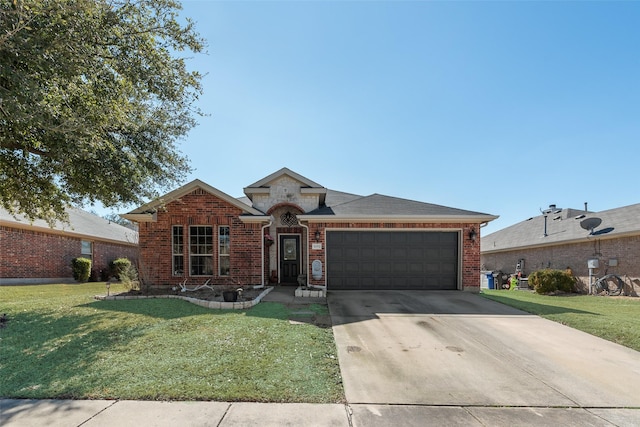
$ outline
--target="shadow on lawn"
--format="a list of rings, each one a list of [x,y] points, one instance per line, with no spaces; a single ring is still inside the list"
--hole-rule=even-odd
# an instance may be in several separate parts
[[[562,306],[543,304],[533,302],[517,300],[506,296],[491,294],[492,295],[482,294],[484,298],[534,314],[539,315],[548,315],[572,313],[579,314],[599,315],[598,313],[577,309]],[[565,297],[556,297],[559,298],[567,298]]]
[[[89,314],[69,313],[63,315],[53,316],[35,312],[21,312],[13,315],[10,324],[1,331],[3,364],[1,369],[0,396],[14,398],[40,398],[44,397],[57,399],[87,397],[92,391],[91,379],[87,377],[87,371],[98,358],[100,353],[126,345],[140,333],[130,325],[117,325],[115,321],[106,328],[102,325],[104,321],[102,313]]]
[[[222,310],[205,308],[186,301],[175,299],[157,299],[152,298],[148,299],[104,301],[95,301],[82,306],[102,310],[141,315],[167,320],[207,314],[213,316],[231,314],[245,315],[249,317],[264,318],[282,320],[287,320],[297,311],[297,307],[289,307],[285,304],[276,302],[262,302],[248,309],[238,310],[232,309]],[[310,312],[310,318],[316,313]]]
[[[81,306],[100,310],[134,314],[167,320],[195,316],[214,311],[179,299],[162,299],[151,298],[147,299],[123,300],[99,301],[95,301]]]

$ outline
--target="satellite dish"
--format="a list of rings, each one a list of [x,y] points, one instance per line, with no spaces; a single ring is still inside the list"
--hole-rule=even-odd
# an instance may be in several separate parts
[[[593,234],[593,230],[597,227],[602,223],[601,219],[597,217],[590,217],[592,218],[587,218],[581,221],[580,225],[583,229],[591,231],[590,232],[590,234]]]

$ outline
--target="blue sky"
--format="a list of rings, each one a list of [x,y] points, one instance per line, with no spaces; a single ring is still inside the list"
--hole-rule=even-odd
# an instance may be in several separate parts
[[[538,214],[552,202],[560,207],[582,208],[587,201],[591,210],[602,210],[639,203],[640,166],[640,2],[321,1],[186,1],[182,12],[196,21],[198,30],[208,42],[208,55],[196,55],[188,64],[206,75],[200,106],[207,114],[183,142],[182,152],[191,158],[194,171],[189,180],[198,178],[231,195],[242,196],[242,188],[285,166],[329,188],[363,195],[378,193],[501,216],[481,231],[485,235]]]

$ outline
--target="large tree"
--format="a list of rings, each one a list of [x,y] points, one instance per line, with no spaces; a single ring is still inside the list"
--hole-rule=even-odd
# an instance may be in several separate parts
[[[201,74],[186,69],[185,55],[204,51],[204,43],[193,27],[193,21],[179,17],[180,4],[172,0],[0,0],[0,205],[14,214],[22,213],[31,219],[44,218],[50,222],[65,218],[64,210],[67,205],[100,202],[109,207],[139,202],[153,197],[182,180],[190,170],[188,161],[176,146],[194,125],[200,111],[194,104],[201,92]]]

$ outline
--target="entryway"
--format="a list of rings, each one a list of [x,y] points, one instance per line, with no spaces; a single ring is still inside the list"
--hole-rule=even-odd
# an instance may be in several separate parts
[[[280,270],[280,284],[298,284],[297,280],[301,270],[300,241],[300,235],[281,234],[279,237],[279,248]]]

